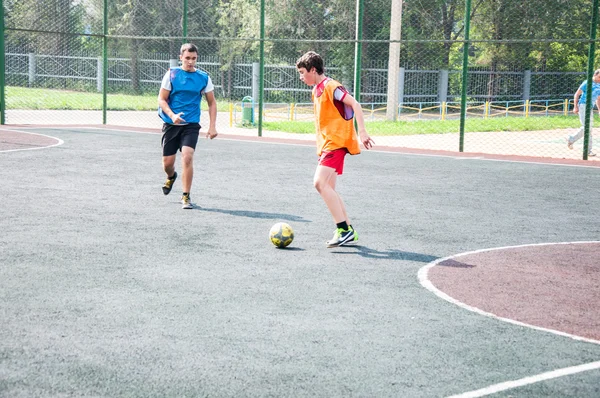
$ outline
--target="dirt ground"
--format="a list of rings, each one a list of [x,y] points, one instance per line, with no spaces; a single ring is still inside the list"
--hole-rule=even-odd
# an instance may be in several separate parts
[[[514,320],[540,327],[600,341],[600,289],[600,267],[598,263],[600,256],[600,242],[590,243],[556,244],[525,246],[460,255],[440,263],[429,271],[429,278],[436,288],[466,304],[497,316]]]

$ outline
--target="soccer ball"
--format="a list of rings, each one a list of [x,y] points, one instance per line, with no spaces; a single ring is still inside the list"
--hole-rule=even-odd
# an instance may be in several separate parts
[[[291,244],[294,238],[294,233],[290,225],[286,223],[280,222],[272,226],[270,230],[269,237],[271,241],[276,247],[280,248],[284,248]]]

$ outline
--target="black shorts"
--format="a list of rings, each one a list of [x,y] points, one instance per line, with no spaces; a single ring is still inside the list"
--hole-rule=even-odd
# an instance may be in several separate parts
[[[163,156],[168,156],[175,155],[179,149],[180,152],[183,146],[192,147],[195,151],[199,136],[200,125],[197,123],[192,123],[184,125],[175,125],[164,123],[162,130],[163,134],[162,139]]]

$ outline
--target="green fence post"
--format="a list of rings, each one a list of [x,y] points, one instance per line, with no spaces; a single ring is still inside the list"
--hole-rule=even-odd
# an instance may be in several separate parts
[[[188,28],[188,16],[187,18],[188,10],[188,0],[184,0],[183,5],[183,32],[183,44],[187,42]]]
[[[356,16],[355,59],[355,68],[354,91],[354,96],[356,101],[360,103],[361,76],[362,60],[362,49],[363,27],[362,23],[363,17],[363,0],[357,0],[356,5]]]
[[[102,122],[105,126],[107,123],[107,96],[108,74],[108,50],[107,46],[108,36],[108,0],[104,0],[103,5],[103,34],[102,38],[103,44],[103,79],[102,102]]]
[[[0,57],[0,124],[3,125],[5,124],[5,112],[6,108],[5,103],[6,98],[5,95],[5,45],[4,36],[5,32],[4,17],[4,6],[2,1],[0,5],[0,50],[1,48]]]
[[[583,156],[583,160],[588,160],[589,146],[589,142],[591,130],[590,122],[593,118],[594,105],[592,101],[592,93],[594,65],[595,51],[596,29],[598,21],[598,8],[599,0],[594,0],[592,14],[592,18],[590,34],[590,42],[588,54],[587,81],[588,83],[586,87],[586,109],[584,125]]]
[[[264,99],[263,95],[264,87],[264,58],[265,24],[265,0],[261,0],[260,7],[260,46],[259,53],[260,51],[259,76],[259,81],[258,104],[258,136],[261,137],[262,136],[263,108],[263,103]]]
[[[464,133],[466,113],[466,99],[468,80],[468,49],[470,45],[469,39],[470,27],[471,0],[466,0],[465,8],[464,25],[465,37],[463,47],[462,81],[461,94],[461,111],[460,115],[459,142],[459,152],[464,152]]]

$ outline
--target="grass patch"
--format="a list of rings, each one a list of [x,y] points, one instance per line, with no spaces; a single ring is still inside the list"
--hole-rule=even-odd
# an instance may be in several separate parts
[[[263,128],[267,130],[276,131],[299,134],[315,134],[315,122],[297,121],[278,121],[276,122],[263,122]]]
[[[6,109],[49,110],[102,110],[102,93],[97,93],[22,87],[6,86]],[[527,131],[578,128],[580,124],[577,115],[571,114],[567,116],[537,116],[528,118],[511,116],[507,117],[497,117],[485,119],[472,117],[468,117],[465,124],[465,132]],[[371,135],[384,136],[455,133],[459,132],[459,120],[424,120],[391,122],[387,121],[372,121],[366,120],[367,130]],[[107,94],[107,109],[113,111],[156,111],[158,106],[157,101],[157,95],[145,95]],[[263,129],[298,134],[315,134],[314,121],[274,121],[263,123]],[[225,100],[217,100],[217,107],[219,112],[229,112],[229,102]],[[595,124],[599,126],[600,118],[595,114]],[[202,101],[202,109],[207,110],[206,101]]]
[[[580,126],[577,115],[567,116],[531,117],[527,118],[521,117],[508,117],[484,119],[478,118],[466,118],[465,132],[490,132],[513,131],[528,131],[576,128]],[[454,120],[420,120],[418,121],[366,121],[366,129],[370,135],[407,135],[456,133],[460,132],[460,120]],[[315,134],[314,122],[308,121],[278,121],[276,122],[264,122],[263,126],[266,130],[270,130],[301,134]],[[600,123],[600,118],[595,114],[595,124]]]
[[[6,86],[6,109],[13,109],[42,110],[102,110],[102,106],[103,98],[101,93],[93,93],[73,91]],[[158,107],[157,97],[159,92],[153,95],[143,95],[107,94],[107,110],[120,111],[156,111]],[[229,103],[225,101],[217,101],[218,111],[229,111]],[[203,99],[202,104],[203,111],[207,109],[207,103]]]

